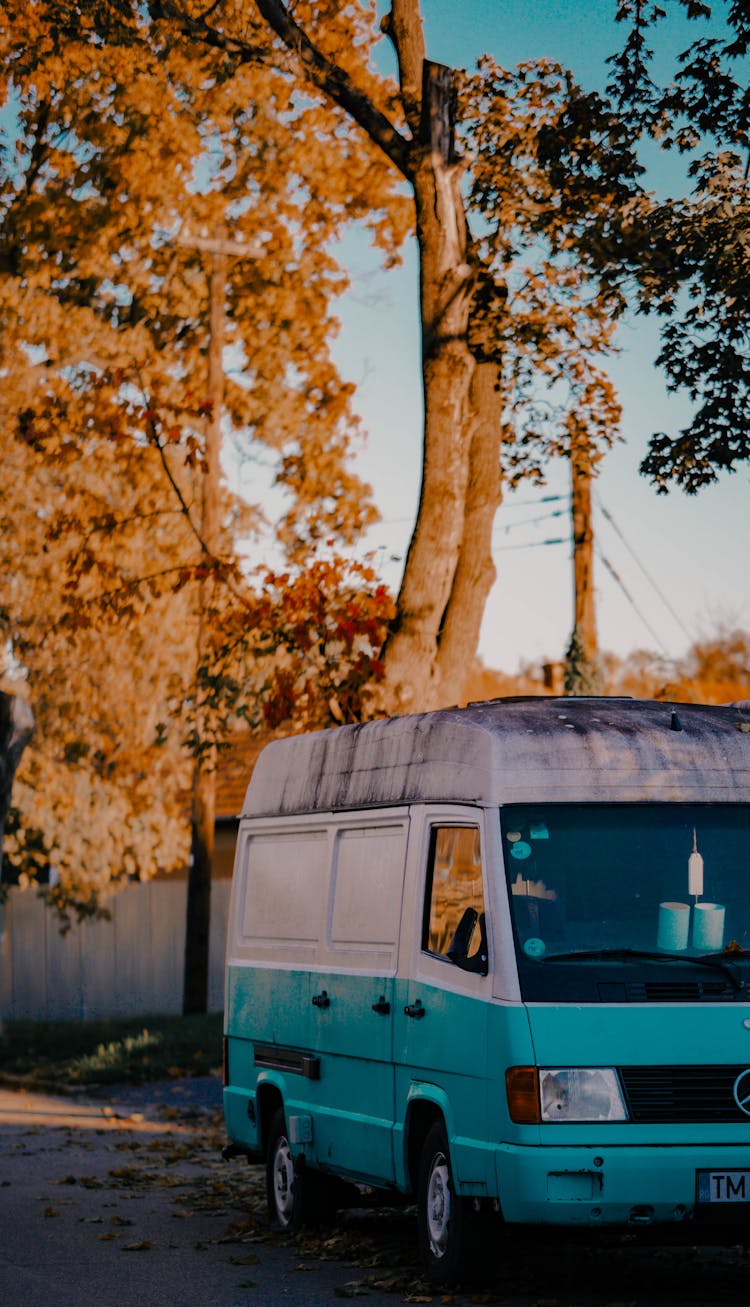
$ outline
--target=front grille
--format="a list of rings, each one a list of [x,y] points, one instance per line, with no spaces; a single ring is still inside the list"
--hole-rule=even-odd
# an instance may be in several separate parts
[[[620,1078],[632,1121],[638,1123],[672,1123],[691,1122],[700,1123],[745,1122],[750,1124],[750,1117],[740,1110],[734,1098],[734,1085],[738,1077],[748,1066],[704,1066],[673,1066],[629,1067],[619,1068]]]

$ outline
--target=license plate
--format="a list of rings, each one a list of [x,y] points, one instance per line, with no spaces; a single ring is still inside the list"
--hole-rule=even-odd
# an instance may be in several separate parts
[[[699,1203],[715,1204],[720,1203],[750,1203],[750,1169],[722,1171],[701,1170],[697,1172],[697,1198]]]

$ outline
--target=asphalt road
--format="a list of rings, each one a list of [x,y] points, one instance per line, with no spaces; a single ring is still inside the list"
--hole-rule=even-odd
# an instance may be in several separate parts
[[[269,1235],[264,1224],[263,1176],[259,1168],[221,1162],[220,1087],[213,1078],[112,1093],[105,1098],[61,1098],[0,1089],[0,1304],[4,1307],[96,1307],[250,1307],[254,1304],[311,1307],[364,1296],[373,1307],[391,1307],[400,1302],[495,1303],[510,1307],[653,1307],[750,1303],[750,1260],[743,1249],[668,1249],[635,1247],[616,1241],[595,1247],[548,1241],[498,1243],[496,1282],[484,1293],[431,1294],[420,1278],[414,1250],[415,1225],[412,1211],[344,1212],[333,1230],[287,1243]]]

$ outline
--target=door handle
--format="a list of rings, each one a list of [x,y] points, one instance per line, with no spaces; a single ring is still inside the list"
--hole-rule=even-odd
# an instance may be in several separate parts
[[[328,1008],[330,1005],[330,998],[326,990],[324,990],[319,994],[317,994],[312,997],[312,1004],[318,1008]]]
[[[372,1004],[372,1010],[379,1014],[386,1015],[390,1014],[391,1008],[390,1003],[386,1000],[384,995],[380,995],[378,1001]]]
[[[414,1004],[410,1004],[404,1007],[404,1012],[408,1017],[417,1019],[422,1018],[426,1015],[426,1010],[419,999]]]

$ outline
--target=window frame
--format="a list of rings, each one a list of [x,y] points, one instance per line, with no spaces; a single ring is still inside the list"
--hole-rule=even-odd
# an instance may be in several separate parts
[[[487,926],[488,908],[488,888],[486,880],[482,815],[478,812],[476,819],[452,817],[447,814],[436,814],[428,818],[419,946],[420,956],[448,965],[452,970],[466,976],[471,975],[484,979],[490,972],[490,957],[489,930]],[[480,916],[484,917],[483,939],[486,952],[485,967],[466,966],[444,953],[436,952],[428,947],[433,905],[433,892],[439,832],[444,830],[471,830],[476,834],[479,850],[479,866],[482,906]],[[471,955],[472,959],[476,957],[476,953]]]

